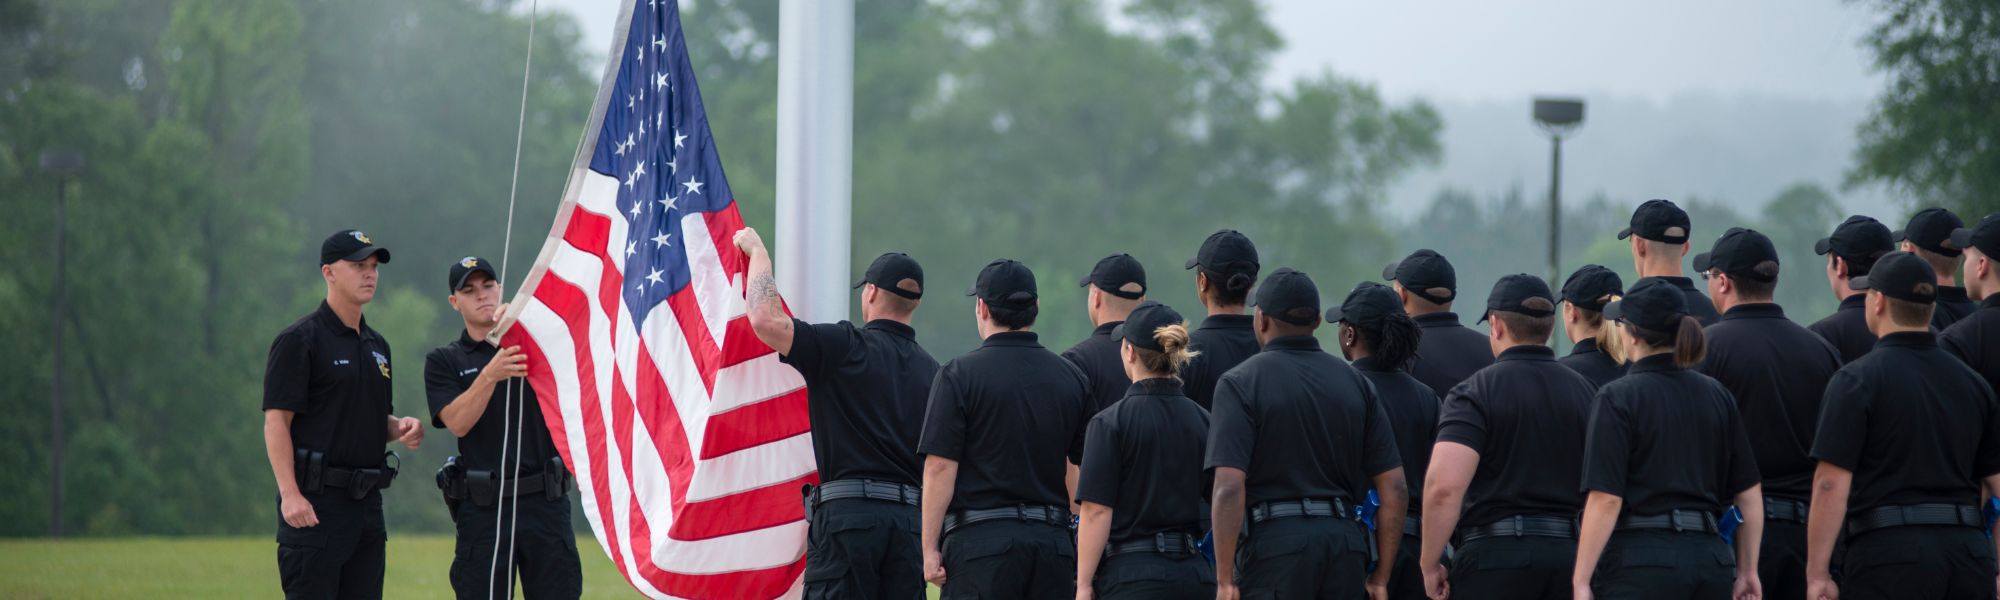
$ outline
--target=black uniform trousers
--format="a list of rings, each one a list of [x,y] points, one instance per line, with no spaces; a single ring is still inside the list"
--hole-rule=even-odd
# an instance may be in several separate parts
[[[1206,600],[1215,598],[1216,582],[1213,567],[1198,553],[1181,553],[1137,552],[1108,557],[1102,560],[1092,582],[1095,596],[1101,600],[1125,599]]]
[[[277,536],[277,558],[281,585],[287,600],[360,599],[381,599],[383,591],[386,535],[380,491],[373,491],[360,500],[351,499],[344,490],[330,489],[323,492],[304,494],[319,520],[318,526],[295,528],[283,522],[281,507]]]
[[[1805,575],[1807,550],[1805,523],[1776,520],[1767,518],[1761,544],[1758,570],[1764,598],[1768,600],[1803,600],[1806,593]]]
[[[1959,526],[1903,526],[1870,531],[1849,538],[1844,563],[1844,573],[1838,581],[1842,600],[1896,599],[1901,600],[1990,599],[1995,597],[1996,566],[1994,544],[1975,528]]]
[[[806,568],[804,576],[805,597],[810,599],[873,598],[910,600],[925,598],[926,584],[923,577],[918,508],[900,502],[858,498],[829,500],[815,507],[810,517]],[[948,570],[949,577],[958,575]]]
[[[581,570],[575,534],[571,527],[569,498],[550,499],[541,494],[529,494],[518,498],[518,513],[511,502],[482,508],[472,501],[460,501],[454,515],[457,533],[456,549],[449,576],[457,597],[464,600],[512,597],[511,586],[518,571],[521,592],[529,600],[578,598],[581,593]],[[510,528],[513,536],[513,560],[507,560]]]
[[[1239,549],[1237,560],[1237,581],[1242,597],[1247,599],[1314,598],[1342,600],[1359,600],[1367,597],[1364,585],[1368,572],[1368,532],[1362,523],[1350,519],[1329,517],[1292,517],[1267,520],[1252,525],[1249,536]]]
[[[1069,598],[1075,595],[1076,552],[1071,529],[1047,523],[1014,520],[996,520],[961,526],[945,536],[943,547],[946,581],[940,600],[987,598]]]
[[[1388,599],[1393,600],[1427,600],[1428,597],[1424,588],[1424,580],[1419,561],[1421,549],[1421,536],[1404,535],[1399,545],[1388,584]]]
[[[1703,600],[1729,598],[1735,575],[1735,561],[1732,549],[1716,534],[1696,531],[1676,532],[1669,530],[1624,530],[1613,532],[1601,558],[1591,584],[1596,597],[1604,598],[1655,600]]]
[[[1573,597],[1572,580],[1577,539],[1573,538],[1541,536],[1480,538],[1458,546],[1448,573],[1453,597],[1507,600],[1567,600]]]

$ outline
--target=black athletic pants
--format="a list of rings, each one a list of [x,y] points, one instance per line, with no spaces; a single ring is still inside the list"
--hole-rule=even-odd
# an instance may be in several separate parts
[[[483,508],[470,501],[460,502],[454,515],[457,530],[456,549],[448,577],[460,600],[512,598],[511,585],[519,573],[519,589],[528,600],[562,600],[579,598],[581,591],[581,570],[576,542],[577,537],[571,526],[569,498],[551,500],[540,494],[531,494],[517,499],[520,508],[517,513],[512,502]],[[508,538],[510,526],[513,534],[513,560],[508,560]]]
[[[986,598],[1074,598],[1076,553],[1071,529],[1047,523],[1013,520],[994,520],[962,526],[946,535],[943,544],[946,581],[940,600]]]
[[[1342,518],[1322,517],[1293,517],[1268,520],[1253,524],[1248,539],[1240,546],[1237,557],[1237,583],[1244,599],[1290,598],[1317,598],[1343,600],[1358,600],[1366,598],[1364,583],[1368,573],[1368,532],[1360,522]]]
[[[1717,534],[1693,531],[1679,532],[1668,530],[1624,530],[1613,532],[1598,565],[1591,586],[1598,598],[1654,600],[1694,600],[1725,599],[1730,596],[1735,576],[1735,561],[1733,551]]]
[[[350,499],[344,490],[332,489],[324,492],[304,494],[320,522],[315,526],[297,529],[283,522],[281,507],[277,536],[277,559],[281,586],[287,600],[357,599],[370,600],[382,598],[386,539],[380,492],[375,490],[360,500]]]
[[[1215,597],[1216,580],[1212,566],[1201,555],[1192,553],[1173,553],[1139,552],[1107,557],[1101,562],[1092,582],[1096,597],[1102,600],[1152,600],[1208,600]]]
[[[804,576],[805,597],[811,599],[869,598],[919,600],[925,597],[926,585],[923,577],[918,508],[898,502],[858,498],[826,501],[815,507],[810,519],[806,569]],[[948,576],[954,577],[958,574],[948,570]]]
[[[1842,600],[1894,599],[1899,600],[1992,599],[1996,593],[1995,546],[1978,529],[1960,526],[1906,526],[1869,531],[1848,539],[1843,576],[1838,580]]]
[[[1764,600],[1804,600],[1806,592],[1805,575],[1807,549],[1806,538],[1806,526],[1801,523],[1773,520],[1767,518],[1760,548],[1758,571]]]
[[[1453,597],[1507,600],[1570,600],[1573,596],[1571,581],[1574,570],[1576,538],[1534,536],[1480,538],[1458,546],[1448,573]]]

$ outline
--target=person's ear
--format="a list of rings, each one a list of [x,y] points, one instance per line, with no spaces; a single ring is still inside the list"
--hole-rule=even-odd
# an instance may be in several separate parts
[[[1642,239],[1635,235],[1628,237],[1628,241],[1632,252],[1635,256],[1642,259],[1647,257],[1647,248]]]
[[[1489,317],[1488,321],[1489,329],[1489,337],[1494,340],[1505,340],[1507,335],[1506,324],[1500,319],[1491,317],[1489,311]]]
[[[1208,276],[1203,272],[1197,271],[1197,292],[1205,295],[1207,291],[1212,284],[1209,280]]]
[[[1680,256],[1685,257],[1689,251],[1691,246],[1688,242],[1683,242],[1680,246]]]

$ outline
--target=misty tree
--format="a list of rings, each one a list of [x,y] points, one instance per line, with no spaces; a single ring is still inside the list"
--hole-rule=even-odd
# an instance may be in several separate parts
[[[1862,2],[1879,13],[1882,19],[1864,40],[1875,55],[1875,66],[1888,74],[1888,87],[1878,99],[1874,115],[1859,128],[1861,143],[1850,178],[1854,182],[1885,182],[1922,203],[1955,208],[1968,222],[2000,209],[2000,110],[2000,24],[2000,4],[1987,0],[1870,0]]]

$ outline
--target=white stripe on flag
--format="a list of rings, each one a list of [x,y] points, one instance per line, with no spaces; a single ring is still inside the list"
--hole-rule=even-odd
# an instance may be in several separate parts
[[[796,369],[781,362],[778,354],[773,352],[718,371],[715,383],[714,401],[708,409],[708,414],[718,414],[770,399],[804,387],[805,383]]]
[[[665,347],[649,346],[650,354],[656,369],[663,377],[668,394],[672,396],[672,404],[684,427],[691,452],[698,453],[704,440],[706,419],[711,399],[670,303],[662,302],[652,308],[644,322],[643,337]]]
[[[691,274],[691,284],[704,319],[718,348],[725,344],[727,325],[734,318],[745,314],[744,293],[738,281],[732,281],[723,268],[705,219],[700,213],[692,213],[682,218],[681,222],[686,254]]]
[[[814,471],[811,436],[808,432],[777,441],[748,448],[697,463],[694,477],[686,493],[688,502],[706,501],[736,493],[791,481]]]

